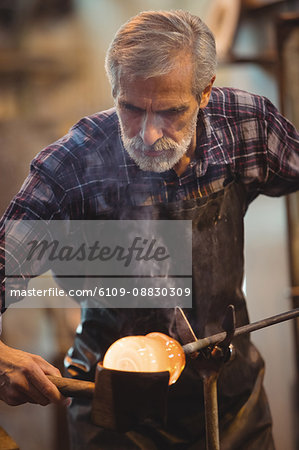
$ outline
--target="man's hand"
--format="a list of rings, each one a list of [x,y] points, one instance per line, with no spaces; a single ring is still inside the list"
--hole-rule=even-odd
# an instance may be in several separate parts
[[[62,396],[54,384],[47,378],[46,374],[57,376],[61,376],[60,371],[39,356],[25,352],[9,347],[0,341],[0,399],[9,405],[16,406],[28,402],[46,405],[52,402],[57,403],[68,404],[69,400]]]

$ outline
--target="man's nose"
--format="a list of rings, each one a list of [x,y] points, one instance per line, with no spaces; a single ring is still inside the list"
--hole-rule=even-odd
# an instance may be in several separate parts
[[[163,137],[163,135],[161,119],[156,116],[151,114],[147,114],[144,119],[142,125],[140,132],[140,135],[142,139],[145,146],[152,146],[158,140]]]

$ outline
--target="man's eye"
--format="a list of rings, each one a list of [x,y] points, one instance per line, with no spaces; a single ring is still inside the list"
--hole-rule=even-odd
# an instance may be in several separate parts
[[[176,114],[179,114],[183,112],[182,110],[175,109],[171,109],[166,112],[169,114],[174,114],[172,115]]]
[[[170,109],[163,112],[164,115],[173,116],[177,116],[182,115],[185,111],[185,109],[173,108]]]
[[[127,111],[138,113],[143,112],[143,110],[142,109],[130,104],[122,104],[123,108]]]

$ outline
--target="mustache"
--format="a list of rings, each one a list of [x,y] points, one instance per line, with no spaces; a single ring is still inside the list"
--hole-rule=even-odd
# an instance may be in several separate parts
[[[162,137],[151,146],[145,146],[141,137],[140,136],[136,136],[132,138],[128,138],[124,136],[123,137],[124,141],[126,145],[130,146],[132,148],[137,149],[143,151],[157,151],[157,152],[170,150],[174,150],[178,148],[179,144],[172,139],[167,137]]]

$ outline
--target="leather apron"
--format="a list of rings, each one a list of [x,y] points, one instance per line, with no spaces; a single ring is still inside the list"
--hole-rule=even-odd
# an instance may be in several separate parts
[[[126,195],[127,206],[122,210],[122,219],[141,219],[145,217],[158,220],[192,220],[192,277],[193,307],[185,312],[198,338],[219,332],[226,308],[230,304],[234,304],[236,315],[236,326],[248,324],[248,315],[242,290],[243,272],[243,218],[248,205],[244,186],[233,181],[222,189],[206,197],[177,201],[150,206],[135,206],[130,199],[130,195]],[[89,418],[91,402],[74,400],[69,410],[72,450],[113,449],[148,449],[205,449],[205,438],[203,385],[190,360],[178,381],[170,387],[168,397],[168,415],[166,428],[149,423],[124,434],[108,431],[92,425]],[[263,361],[247,334],[233,339],[236,352],[235,358],[222,368],[218,381],[218,400],[221,449],[265,450],[274,449],[271,432],[271,417],[262,385],[264,366]],[[152,331],[160,331],[179,339],[171,325],[174,311],[169,309],[86,309],[82,303],[82,320],[77,332],[74,345],[66,358],[67,374],[83,379],[93,379],[97,362],[101,360],[109,345],[119,338],[131,334],[145,334]]]

